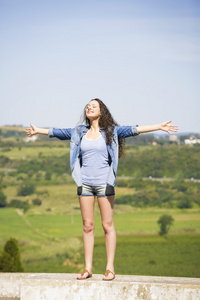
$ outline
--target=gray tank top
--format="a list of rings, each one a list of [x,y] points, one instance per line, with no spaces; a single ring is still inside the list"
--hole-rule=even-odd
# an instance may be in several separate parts
[[[86,135],[84,135],[81,142],[82,163],[81,172],[82,178],[82,182],[85,184],[96,186],[105,186],[106,184],[107,179],[109,171],[109,160],[108,153],[105,141],[102,135],[98,138],[94,140],[86,138]]]

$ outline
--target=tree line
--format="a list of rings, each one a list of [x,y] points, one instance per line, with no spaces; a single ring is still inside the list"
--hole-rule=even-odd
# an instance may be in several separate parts
[[[200,179],[200,147],[191,147],[183,146],[179,147],[172,145],[171,146],[145,147],[135,146],[130,149],[126,148],[126,155],[119,160],[118,175],[141,177],[161,177],[184,178],[192,178]],[[66,150],[66,154],[61,156],[55,156],[52,151],[52,156],[44,156],[39,153],[37,159],[17,159],[13,160],[6,155],[0,155],[0,168],[11,168],[16,169],[16,174],[24,173],[26,174],[30,171],[36,172],[40,171],[59,174],[66,173],[70,173],[69,153]]]

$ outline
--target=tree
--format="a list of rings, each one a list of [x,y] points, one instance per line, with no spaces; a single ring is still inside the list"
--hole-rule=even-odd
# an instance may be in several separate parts
[[[24,201],[16,199],[12,199],[9,204],[8,206],[11,207],[19,208],[24,210],[24,213],[30,209],[30,205],[27,199],[27,201]]]
[[[51,172],[46,172],[45,176],[45,180],[51,180]]]
[[[18,192],[18,194],[16,195],[21,196],[26,196],[34,193],[35,191],[35,186],[31,184],[24,184],[20,186]]]
[[[173,224],[174,220],[170,215],[164,214],[159,218],[160,219],[156,222],[160,225],[160,229],[159,234],[162,235],[167,234],[169,230],[171,225]]]
[[[23,264],[22,264],[19,251],[18,242],[16,239],[12,238],[5,243],[4,250],[1,256],[0,257],[0,272],[23,272],[24,270]]]
[[[35,205],[39,206],[43,203],[42,202],[39,198],[34,199],[32,200],[32,204]]]
[[[187,196],[183,195],[180,197],[179,196],[178,206],[177,204],[178,208],[182,209],[187,208],[185,209],[192,208],[192,202]]]
[[[0,208],[3,207],[5,207],[7,205],[6,201],[6,197],[4,193],[0,190]]]

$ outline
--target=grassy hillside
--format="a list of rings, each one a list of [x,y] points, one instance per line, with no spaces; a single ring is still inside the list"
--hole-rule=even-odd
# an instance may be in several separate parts
[[[125,206],[124,210],[120,207],[116,206],[115,217],[114,217],[117,236],[116,265],[116,271],[120,274],[128,274],[199,277],[199,276],[200,250],[200,241],[199,237],[200,229],[200,217],[199,210],[182,211],[183,210],[155,210],[133,209]],[[18,239],[21,251],[22,258],[26,272],[80,272],[84,265],[84,258],[82,240],[82,222],[80,212],[77,208],[70,212],[61,214],[53,210],[44,214],[39,210],[30,210],[24,215],[21,210],[10,208],[5,208],[0,210],[1,229],[0,238],[0,248],[2,249],[5,242],[8,238],[13,237]],[[100,273],[104,272],[106,255],[105,252],[104,236],[99,213],[96,206],[95,223],[95,239],[94,262],[94,268],[93,272]],[[160,237],[158,234],[158,228],[157,221],[163,212],[170,214],[175,220],[174,225],[167,237]]]
[[[128,144],[126,156],[120,160],[116,188],[115,214],[114,218],[117,235],[117,244],[115,266],[117,274],[128,274],[199,277],[200,250],[200,147],[191,147],[166,143],[155,146],[150,145],[150,139],[147,139],[147,144],[140,146]],[[22,258],[26,272],[80,272],[84,266],[84,259],[82,239],[82,222],[78,199],[76,195],[76,186],[71,178],[69,164],[69,143],[43,137],[33,143],[27,143],[23,140],[26,136],[24,131],[17,127],[0,128],[0,190],[6,198],[6,206],[0,208],[0,251],[8,238],[13,237],[18,239]],[[96,201],[95,208],[95,226],[94,273],[105,273],[106,260],[104,236],[98,205]],[[165,238],[158,235],[159,228],[157,221],[164,212],[174,217],[174,224]],[[9,207],[13,200],[27,205],[28,209]],[[31,193],[24,193],[23,187],[34,187]]]

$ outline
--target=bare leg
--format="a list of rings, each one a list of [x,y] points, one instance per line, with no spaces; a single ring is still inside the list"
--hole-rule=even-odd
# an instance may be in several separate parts
[[[85,256],[85,267],[91,274],[92,270],[93,253],[94,243],[94,200],[95,200],[94,196],[80,196],[79,199],[82,217],[83,223],[83,240]],[[82,277],[80,274],[77,278],[83,278],[87,277],[88,273],[84,273]]]
[[[116,244],[116,234],[114,226],[114,201],[115,197],[114,195],[112,196],[102,197],[98,197],[98,203],[100,210],[102,222],[102,224],[105,234],[105,239],[107,258],[107,263],[106,270],[108,269],[114,273],[114,263]],[[107,279],[111,279],[115,276],[111,273],[109,273],[108,277],[105,278]]]

